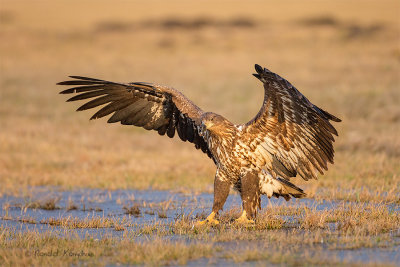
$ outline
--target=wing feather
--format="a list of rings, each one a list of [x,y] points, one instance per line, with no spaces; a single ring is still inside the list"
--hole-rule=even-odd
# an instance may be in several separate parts
[[[123,96],[115,95],[116,96],[107,95],[97,98],[94,99],[81,106],[76,110],[79,111],[90,109],[107,103],[112,102],[120,102],[117,100],[122,100],[123,98]]]
[[[263,105],[255,118],[242,126],[243,138],[249,140],[260,140],[255,145],[255,151],[265,159],[265,166],[271,174],[289,179],[298,174],[304,179],[316,178],[318,173],[323,174],[324,170],[327,170],[327,162],[333,163],[334,150],[333,148],[334,136],[338,133],[330,121],[341,122],[338,118],[313,104],[292,85],[288,81],[276,74],[256,64],[257,74],[252,74],[262,81],[264,85],[265,93]]]
[[[168,137],[173,138],[176,131],[183,141],[188,141],[194,144],[196,148],[201,150],[214,160],[206,142],[203,137],[199,134],[201,119],[203,111],[191,101],[178,91],[172,88],[143,82],[125,83],[118,83],[97,79],[79,76],[70,76],[71,80],[58,83],[58,85],[70,85],[74,87],[61,91],[60,94],[77,94],[66,101],[74,101],[92,99],[78,108],[78,111],[90,109],[105,105],[94,114],[90,119],[97,119],[112,114],[107,123],[112,123],[119,122],[123,124],[133,125],[145,128],[147,130],[155,130],[161,135],[167,134]]]
[[[94,119],[101,118],[110,114],[118,110],[124,109],[126,107],[132,104],[132,99],[123,99],[119,101],[112,102],[102,108],[98,111],[90,118],[91,120]]]

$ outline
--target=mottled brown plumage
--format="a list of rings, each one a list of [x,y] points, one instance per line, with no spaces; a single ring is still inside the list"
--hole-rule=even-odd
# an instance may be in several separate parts
[[[112,114],[108,122],[142,127],[148,130],[155,130],[161,135],[166,135],[172,139],[177,133],[181,140],[190,142],[209,156],[217,166],[214,184],[214,200],[213,211],[206,221],[218,223],[213,217],[223,208],[231,186],[240,192],[243,202],[244,212],[239,220],[243,221],[256,216],[257,210],[261,205],[260,194],[277,197],[282,196],[287,200],[291,197],[305,197],[305,192],[288,181],[297,174],[304,179],[316,178],[318,173],[324,174],[328,163],[333,163],[333,147],[334,137],[337,133],[336,129],[331,125],[330,120],[339,122],[339,119],[314,105],[284,78],[256,64],[256,77],[263,82],[265,91],[264,102],[256,117],[244,125],[235,125],[220,115],[209,112],[204,112],[180,92],[172,88],[154,84],[138,82],[130,83],[118,83],[77,76],[70,76],[73,80],[62,82],[58,85],[73,85],[74,87],[60,92],[64,94],[78,93],[67,101],[93,99],[77,109],[84,110],[105,105],[90,118],[95,119]]]

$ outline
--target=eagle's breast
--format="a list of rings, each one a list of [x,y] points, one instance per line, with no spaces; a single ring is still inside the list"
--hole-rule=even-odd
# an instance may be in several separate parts
[[[236,127],[232,124],[228,122],[222,126],[209,131],[209,130],[206,131],[205,136],[208,146],[214,157],[219,168],[221,168],[232,171],[237,168],[240,164],[238,161],[237,155],[235,154],[237,145],[236,143],[238,131]]]
[[[242,167],[251,168],[256,168],[265,164],[265,158],[260,154],[258,150],[258,146],[262,141],[255,136],[251,138],[247,135],[243,135],[243,128],[240,124],[240,126],[236,126],[238,130],[238,132],[233,154],[239,161]]]

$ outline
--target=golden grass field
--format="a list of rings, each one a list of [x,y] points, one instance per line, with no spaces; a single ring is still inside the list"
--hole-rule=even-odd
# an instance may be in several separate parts
[[[342,119],[336,126],[339,133],[336,144],[335,164],[317,181],[295,181],[315,200],[340,200],[400,205],[400,1],[395,1],[254,1],[65,1],[19,1],[1,0],[0,8],[0,194],[24,195],[34,186],[57,186],[65,191],[80,188],[123,189],[154,189],[187,192],[212,192],[215,168],[212,161],[190,144],[133,127],[107,124],[105,119],[88,121],[93,112],[74,112],[80,103],[65,103],[66,97],[58,94],[63,88],[54,84],[67,79],[67,75],[78,75],[123,82],[144,81],[168,85],[180,90],[204,110],[221,114],[235,123],[244,123],[251,119],[261,107],[263,92],[262,84],[252,75],[255,62],[285,77],[314,103]],[[142,245],[119,243],[115,247],[157,251],[164,250],[160,239],[152,249]],[[5,264],[20,263],[13,243],[12,257],[7,257],[7,249],[1,253]],[[161,264],[162,262],[139,257],[122,263]],[[201,244],[199,257],[208,255],[210,248],[205,242]],[[192,259],[193,249],[182,244],[187,259]],[[389,229],[398,229],[397,221],[391,221]],[[44,258],[29,263],[43,265]],[[13,234],[3,229],[0,237]],[[106,250],[110,249],[112,241],[108,240]]]

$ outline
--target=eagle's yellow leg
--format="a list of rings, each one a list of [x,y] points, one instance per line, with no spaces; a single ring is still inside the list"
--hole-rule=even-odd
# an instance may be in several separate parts
[[[196,224],[196,226],[198,226],[203,225],[208,223],[212,225],[218,225],[219,223],[219,221],[215,219],[216,213],[213,211],[206,219],[202,221],[198,221]]]
[[[250,221],[247,217],[247,214],[245,210],[243,210],[242,214],[239,218],[235,220],[236,223],[245,224],[253,224],[255,223],[254,220],[251,219]]]

